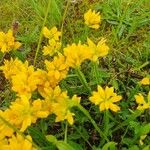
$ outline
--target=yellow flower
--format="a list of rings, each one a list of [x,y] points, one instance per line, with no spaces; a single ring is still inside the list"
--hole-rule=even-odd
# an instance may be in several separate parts
[[[12,136],[14,131],[13,130],[12,128],[11,128],[7,125],[0,119],[0,140],[6,137],[11,137]],[[11,123],[9,117],[8,119],[8,115],[5,111],[1,111],[0,109],[0,116],[4,118],[4,119],[10,123]]]
[[[66,92],[62,92],[59,86],[57,86],[54,88],[48,87],[50,88],[46,87],[48,88],[45,87],[42,92],[42,95],[40,90],[40,94],[46,99],[44,101],[43,99],[43,103],[42,107],[43,105],[43,110],[48,111],[50,115],[53,111],[52,110],[52,105],[57,102],[61,99],[63,99],[66,95],[67,93]]]
[[[36,90],[37,88],[37,83],[38,85],[40,81],[39,76],[39,72],[34,70],[34,68],[31,64],[31,66],[29,66],[27,61],[24,62],[24,63],[17,59],[13,60],[12,58],[10,61],[5,60],[4,64],[5,65],[0,67],[0,68],[3,72],[6,78],[10,80],[12,83],[12,88],[19,96],[24,95],[28,96],[29,97],[31,96],[32,92]]]
[[[57,41],[53,39],[52,39],[50,40],[49,41],[49,45],[45,46],[44,45],[43,51],[43,55],[46,55],[44,56],[48,55],[52,56],[56,53],[59,53],[61,46],[61,42]]]
[[[30,95],[31,95],[33,91],[35,91],[37,87],[37,85],[39,82],[38,75],[36,71],[34,71],[34,67],[32,66],[28,66],[26,69],[26,70],[19,72],[14,76],[12,76],[12,89],[20,95],[25,95],[30,97]]]
[[[139,82],[143,85],[150,85],[150,78],[146,77],[144,78]]]
[[[43,51],[43,55],[48,55],[52,56],[56,53],[59,53],[59,51],[61,47],[61,42],[59,40],[60,35],[61,37],[61,32],[58,31],[56,27],[54,27],[50,30],[46,27],[43,28],[43,33],[45,37],[49,39],[49,44],[46,46],[44,46]]]
[[[37,71],[39,83],[37,85],[38,92],[40,93],[42,97],[47,98],[45,97],[49,97],[49,93],[51,92],[51,89],[55,88],[58,84],[59,81],[55,79],[53,74],[48,74],[46,71],[38,69]]]
[[[66,62],[68,66],[75,68],[75,67],[79,67],[84,60],[91,58],[91,53],[88,48],[89,47],[85,45],[81,45],[79,42],[77,45],[73,43],[72,45],[68,45],[65,49],[64,47],[64,54],[66,57]]]
[[[20,135],[19,134],[15,135],[17,136],[13,135],[12,138],[8,139],[8,141],[7,150],[36,150],[36,149],[32,144],[32,142],[31,144],[32,140],[31,136],[27,135],[26,138],[26,139]]]
[[[71,98],[73,99],[71,99],[68,97],[66,92],[62,92],[62,97],[59,97],[57,100],[56,98],[57,102],[53,103],[52,107],[52,111],[56,116],[56,120],[54,121],[58,122],[66,120],[68,121],[70,125],[72,125],[74,121],[73,117],[75,114],[71,112],[71,108],[79,104],[80,102],[80,98],[75,95]]]
[[[143,145],[144,144],[143,140],[148,136],[146,135],[142,135],[141,137],[140,135],[140,140],[139,141],[140,145]]]
[[[50,30],[46,27],[43,28],[43,33],[46,38],[51,39],[55,39],[53,40],[58,41],[60,36],[61,36],[61,32],[58,31],[56,27],[51,28]]]
[[[35,123],[38,118],[46,118],[49,114],[49,112],[43,108],[43,101],[38,99],[39,100],[35,100],[31,103],[29,99],[27,97],[23,96],[22,97],[17,99],[16,101],[11,103],[10,108],[6,110],[7,112],[7,117],[10,122],[11,123],[16,126],[16,127],[20,129],[20,131],[25,131],[27,127],[31,125],[31,123]]]
[[[101,17],[99,11],[97,14],[94,9],[93,12],[90,8],[84,15],[85,24],[90,27],[94,29],[98,29],[100,25],[99,25],[101,21]]]
[[[12,30],[10,30],[6,33],[2,32],[0,32],[0,50],[4,53],[5,52],[9,52],[11,50],[19,48],[21,45],[21,43],[17,42],[15,42],[15,37],[14,39]]]
[[[0,150],[9,150],[8,141],[5,137],[4,139],[0,139]]]
[[[140,93],[137,95],[135,95],[136,102],[138,105],[137,109],[140,110],[150,109],[150,91],[149,91],[147,99],[147,103],[145,100],[142,94]]]
[[[107,41],[103,38],[99,41],[97,45],[93,43],[95,42],[91,41],[88,37],[87,41],[89,48],[89,49],[91,52],[92,53],[91,60],[95,62],[96,61],[97,61],[99,57],[102,57],[107,55],[109,50],[109,48],[106,44],[105,42]]]
[[[14,60],[13,61],[12,57],[10,61],[6,60],[4,60],[4,65],[0,67],[0,70],[2,70],[5,76],[5,78],[11,80],[12,76],[16,75],[20,72],[25,71],[28,66],[28,62],[27,61],[24,63],[23,63],[19,60],[17,58]]]
[[[48,75],[52,76],[52,78],[53,78],[59,82],[61,80],[65,78],[68,72],[68,68],[69,69],[66,63],[65,57],[62,55],[58,55],[60,56],[55,56],[53,60],[54,61],[49,62],[51,61],[45,60],[46,67],[48,71]]]
[[[94,91],[92,94],[92,95],[89,99],[90,101],[96,105],[100,105],[99,106],[100,111],[108,110],[109,109],[115,112],[119,111],[120,110],[120,106],[119,108],[116,104],[113,104],[121,100],[122,98],[123,97],[119,96],[115,93],[114,94],[114,89],[115,88],[111,87],[110,88],[106,86],[106,88],[104,89],[100,86],[98,84],[97,92]]]

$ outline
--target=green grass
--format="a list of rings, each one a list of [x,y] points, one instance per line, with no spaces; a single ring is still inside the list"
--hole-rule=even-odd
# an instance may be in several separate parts
[[[150,138],[149,111],[145,112],[143,115],[139,115],[138,112],[132,114],[130,110],[136,108],[134,95],[140,92],[146,93],[150,90],[148,86],[142,87],[137,84],[142,78],[150,74],[150,9],[150,4],[149,0],[107,0],[103,1],[95,0],[96,1],[85,0],[82,2],[78,0],[75,4],[70,2],[65,16],[64,13],[66,9],[67,2],[59,0],[51,0],[51,5],[46,22],[46,26],[51,27],[55,25],[61,30],[62,28],[62,21],[64,18],[63,27],[63,46],[76,42],[77,44],[80,39],[82,43],[86,43],[87,36],[97,42],[101,37],[105,37],[110,48],[110,54],[105,58],[100,59],[100,63],[97,67],[99,74],[95,74],[91,63],[87,62],[83,63],[81,68],[92,90],[95,90],[97,85],[96,76],[98,80],[99,85],[107,85],[112,86],[124,97],[120,104],[122,111],[116,114],[110,113],[108,114],[110,119],[108,127],[111,129],[107,136],[110,142],[115,141],[117,149],[127,150],[128,149],[133,150],[144,149],[144,146],[149,145]],[[16,37],[23,45],[19,52],[9,54],[14,57],[18,57],[23,60],[27,59],[32,63],[33,63],[45,14],[47,6],[47,1],[45,0],[38,1],[34,0],[0,0],[0,31],[6,31],[12,27],[13,22],[19,22],[16,32]],[[76,115],[75,123],[72,127],[68,126],[67,140],[70,145],[77,148],[75,150],[100,150],[105,141],[101,138],[86,116],[81,112],[75,109]],[[45,136],[50,134],[54,135],[61,140],[64,138],[65,126],[65,122],[59,123],[54,123],[54,116],[46,119],[40,120],[33,126],[28,129],[27,131],[32,137],[34,141],[37,145],[46,149],[56,149],[54,145],[52,145],[53,141],[52,137],[47,140]],[[70,96],[76,94],[82,97],[82,104],[89,112],[100,128],[103,128],[104,124],[103,119],[103,113],[99,113],[98,108],[90,104],[87,92],[79,80],[74,70],[70,70],[70,73],[65,80],[62,81],[60,85],[63,89],[67,90]],[[83,14],[90,8],[91,8],[101,12],[102,18],[101,27],[96,32],[93,30],[86,30],[83,20]],[[3,78],[2,73],[0,73],[0,86],[4,86],[0,90],[1,109],[5,109],[15,96],[8,87],[8,83],[5,81],[2,82]],[[37,60],[37,66],[42,68],[45,57],[42,56],[42,46],[47,42],[43,40],[40,49]],[[146,145],[139,147],[139,137],[143,134],[148,134],[147,138],[143,141]],[[111,146],[110,150],[113,150],[115,143],[107,143]],[[101,150],[108,150],[107,145]],[[58,142],[57,144],[63,147],[63,144]]]

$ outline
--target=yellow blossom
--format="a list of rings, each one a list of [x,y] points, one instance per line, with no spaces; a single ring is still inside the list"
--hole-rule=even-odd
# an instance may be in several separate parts
[[[55,56],[53,60],[54,61],[51,61],[45,60],[46,67],[48,71],[48,75],[52,76],[52,78],[55,78],[53,79],[58,80],[58,82],[66,77],[67,73],[68,73],[68,69],[69,69],[67,64],[66,63],[65,57],[62,55],[58,55],[60,56]]]
[[[0,119],[0,140],[6,137],[11,137],[12,136],[14,132],[12,128],[11,128]],[[0,116],[4,118],[4,119],[10,123],[11,123],[9,117],[8,119],[8,115],[5,111],[1,111],[0,109]]]
[[[51,89],[53,89],[58,85],[59,81],[60,80],[56,80],[54,76],[54,74],[49,73],[43,70],[38,69],[37,72],[38,76],[37,74],[38,77],[37,77],[39,81],[37,85],[38,92],[40,93],[42,97],[47,98],[45,97],[49,97],[49,92],[50,94]]]
[[[150,85],[150,78],[146,77],[144,78],[139,82],[143,85]]]
[[[43,33],[46,38],[51,39],[55,39],[53,40],[58,41],[60,36],[61,36],[61,32],[58,31],[56,27],[51,28],[50,30],[46,27],[43,28]]]
[[[52,87],[46,88],[46,86],[42,92],[42,96],[46,99],[44,100],[43,101],[43,110],[48,111],[50,115],[53,111],[52,108],[54,103],[58,102],[59,100],[64,98],[65,97],[67,93],[66,92],[62,92],[59,86],[54,87],[56,88],[50,88]],[[41,91],[40,92],[41,94]]]
[[[26,138],[22,137],[22,136],[18,134],[15,136],[14,134],[11,138],[7,139],[4,139],[2,144],[0,146],[0,150],[7,150],[5,149],[10,150],[36,150],[36,149],[32,144],[32,140],[31,136],[27,135]]]
[[[8,141],[5,137],[4,139],[0,139],[0,150],[9,150]]]
[[[146,135],[142,135],[141,137],[140,135],[140,140],[139,141],[140,145],[143,145],[144,144],[143,140],[148,136]]]
[[[97,14],[94,9],[93,12],[90,8],[84,15],[85,24],[91,28],[96,29],[98,29],[100,25],[99,25],[101,21],[101,17],[99,11]]]
[[[90,50],[92,55],[91,56],[90,60],[94,61],[95,63],[97,61],[99,57],[102,57],[107,55],[109,50],[109,48],[106,44],[105,41],[107,41],[103,38],[99,41],[97,45],[92,41],[88,38],[87,41],[89,47],[89,51]]]
[[[119,108],[116,104],[113,104],[121,100],[122,98],[123,97],[119,96],[115,93],[114,94],[114,89],[115,88],[111,87],[110,88],[106,86],[106,88],[104,89],[100,86],[98,84],[97,92],[94,91],[92,94],[92,95],[89,99],[90,101],[96,105],[100,105],[99,106],[100,111],[108,110],[109,109],[115,112],[119,111],[120,110],[120,106]]]
[[[150,91],[149,91],[147,99],[147,100],[146,102],[142,94],[140,93],[137,95],[135,95],[136,102],[138,105],[137,109],[140,110],[150,109]]]
[[[18,73],[26,70],[28,66],[28,62],[27,61],[24,63],[17,59],[17,58],[14,60],[11,58],[10,62],[9,60],[4,60],[4,65],[0,67],[0,70],[2,70],[5,76],[5,78],[11,80],[12,76],[19,74]]]
[[[50,40],[49,41],[49,45],[45,46],[44,45],[43,51],[43,55],[46,55],[44,56],[48,55],[52,56],[56,53],[59,53],[61,46],[61,42],[54,40],[56,39],[52,39]]]
[[[5,52],[9,52],[11,50],[19,48],[21,45],[21,43],[17,42],[15,42],[15,38],[14,38],[12,30],[10,30],[6,33],[2,32],[0,32],[0,50],[4,53]]]
[[[78,43],[77,45],[73,43],[72,45],[68,45],[65,49],[64,47],[64,54],[66,57],[66,62],[68,66],[75,68],[75,67],[79,67],[84,60],[91,58],[91,53],[88,48],[89,47],[85,45],[81,45],[81,43]]]
[[[58,98],[56,103],[53,103],[53,105],[52,110],[55,115],[56,115],[56,120],[54,121],[59,122],[65,120],[67,120],[68,121],[70,125],[72,125],[74,121],[73,117],[75,114],[71,112],[71,108],[79,104],[80,102],[80,98],[75,95],[72,98],[72,99],[69,98],[65,92],[63,95],[63,97],[59,98]]]
[[[37,86],[38,83],[40,82],[38,72],[34,70],[34,68],[31,64],[30,67],[27,61],[24,62],[24,63],[17,59],[13,60],[12,58],[10,61],[5,60],[4,65],[0,67],[0,68],[3,72],[6,78],[10,80],[12,83],[12,88],[19,96],[24,95],[28,96],[29,97],[31,96],[32,92],[36,90]]]
[[[31,97],[29,96],[33,93],[32,92],[36,90],[37,86],[37,85],[39,82],[38,76],[36,71],[34,71],[34,67],[32,66],[28,66],[25,71],[20,72],[14,76],[12,76],[12,89],[20,95],[25,95]]]
[[[10,122],[18,128],[21,130],[19,131],[25,131],[27,127],[31,125],[31,123],[35,123],[38,118],[46,118],[49,114],[49,112],[48,111],[43,109],[43,101],[38,99],[39,100],[35,100],[31,103],[29,99],[27,97],[23,96],[22,95],[21,99],[19,98],[14,102],[11,103],[9,110],[9,113],[7,108],[7,117]]]

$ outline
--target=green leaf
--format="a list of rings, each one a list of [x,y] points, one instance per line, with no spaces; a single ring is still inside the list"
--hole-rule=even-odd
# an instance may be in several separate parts
[[[75,149],[70,145],[69,144],[64,142],[65,141],[57,141],[56,146],[59,150],[77,150]]]
[[[28,130],[30,134],[31,135],[34,142],[38,144],[38,145],[42,147],[46,146],[50,146],[53,144],[51,143],[46,139],[45,135],[42,134],[39,130],[39,129],[31,127],[29,127]]]
[[[26,57],[23,53],[23,52],[15,50],[10,52],[12,53],[11,54],[19,59],[19,60],[24,61],[25,61],[25,57]]]
[[[114,142],[109,142],[103,146],[102,150],[109,150],[107,149],[112,150],[116,150],[116,146],[115,148],[116,143]]]
[[[139,136],[148,134],[149,132],[150,134],[150,123],[148,124],[147,124],[143,126],[141,126],[141,128],[139,130]]]
[[[139,150],[138,146],[136,145],[135,145],[131,147],[130,146],[129,150]]]
[[[73,147],[74,147],[78,150],[83,150],[83,148],[81,147],[82,146],[72,141],[67,142]]]

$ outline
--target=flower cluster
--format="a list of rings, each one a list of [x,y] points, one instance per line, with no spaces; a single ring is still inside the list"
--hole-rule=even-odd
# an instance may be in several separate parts
[[[0,140],[0,150],[21,150],[19,149],[26,150],[36,150],[38,149],[34,147],[32,143],[32,139],[31,136],[27,135],[25,138],[18,134],[15,136],[14,134],[11,138],[7,139]]]
[[[97,61],[99,57],[102,57],[108,54],[109,49],[105,42],[103,38],[99,41],[97,45],[88,38],[86,43],[82,45],[80,41],[78,44],[73,43],[70,45],[68,45],[61,50],[61,45],[60,38],[61,34],[56,27],[51,28],[50,31],[47,27],[43,27],[43,34],[48,40],[48,45],[44,47],[43,51],[43,55],[50,55],[52,59],[48,60],[45,60],[45,65],[44,69],[35,68],[33,65],[29,65],[28,61],[23,62],[16,58],[17,59],[4,60],[4,64],[0,68],[4,75],[7,80],[9,80],[12,86],[12,90],[16,93],[16,98],[10,105],[6,110],[0,111],[0,116],[5,118],[5,120],[18,129],[23,133],[31,124],[36,123],[37,120],[41,118],[45,118],[54,113],[56,117],[55,121],[58,122],[67,120],[71,126],[74,122],[73,116],[75,115],[72,111],[72,107],[78,106],[80,102],[80,98],[75,95],[71,98],[68,96],[66,91],[62,91],[59,85],[60,81],[64,79],[67,75],[70,67],[74,68],[79,67],[86,60]],[[27,144],[25,139],[20,139],[19,135],[15,136],[16,132],[11,128],[5,124],[4,124],[2,120],[0,122],[0,138],[2,142],[7,141],[5,146],[11,145],[11,141],[14,140],[14,144],[19,138],[21,142],[16,147],[20,145],[23,142],[31,148],[32,146]],[[0,47],[2,52],[11,51],[9,50],[18,48],[21,44],[15,40],[10,29],[7,34],[0,32]],[[91,16],[95,18],[87,25],[92,25],[91,27],[95,28],[99,28],[100,18],[99,14],[96,14],[93,12],[89,19],[91,20]],[[40,96],[40,100],[38,97],[33,99],[33,94],[36,93]],[[86,20],[88,15],[85,15]],[[7,136],[10,139],[6,139]],[[98,21],[93,21],[96,19]]]
[[[45,66],[42,69],[36,68],[27,61],[23,62],[16,58],[17,59],[4,60],[4,64],[0,68],[4,75],[7,80],[11,83],[12,89],[16,94],[15,98],[10,104],[8,108],[4,110],[0,110],[0,117],[4,118],[6,122],[13,126],[18,130],[22,132],[26,131],[28,127],[37,122],[38,119],[47,118],[49,115],[54,114],[56,118],[55,117],[55,122],[67,121],[71,126],[74,122],[74,118],[75,114],[72,108],[78,106],[81,108],[80,101],[81,98],[76,95],[70,97],[67,95],[67,91],[63,91],[60,87],[60,81],[66,78],[70,68],[75,69],[80,71],[81,64],[87,60],[96,63],[98,62],[99,58],[103,57],[107,55],[109,51],[109,47],[106,43],[106,39],[102,38],[97,43],[88,38],[87,39],[86,43],[82,44],[81,42],[69,44],[62,49],[60,39],[61,34],[55,26],[49,30],[46,26],[42,30],[44,37],[48,39],[48,45],[43,47],[43,55],[48,55],[52,57],[44,61]],[[23,147],[24,150],[33,150],[37,149],[32,145],[32,140],[30,136],[22,137],[15,131],[1,120],[0,121],[0,145],[2,150],[7,149],[20,149]],[[106,86],[104,89],[98,84],[97,91],[92,92],[89,100],[96,105],[98,105],[101,112],[109,109],[114,112],[118,112],[120,108],[116,103],[122,99],[122,96],[118,95],[114,92],[114,88]],[[2,52],[8,52],[12,49],[16,49],[20,47],[21,44],[19,42],[15,42],[12,31],[10,30],[6,34],[0,31],[0,48]],[[90,9],[89,11],[84,14],[85,24],[91,28],[98,30],[101,19],[100,14],[95,12]],[[137,109],[141,110],[150,109],[150,91],[146,100],[142,94],[135,95],[135,98],[138,105]],[[140,84],[149,85],[150,83],[150,78],[143,78]],[[86,86],[85,80],[83,86]],[[91,87],[89,87],[91,93]]]
[[[43,30],[43,34],[47,39],[48,37],[48,45],[46,46],[44,46],[43,51],[43,55],[49,55],[51,56],[55,54],[56,53],[58,53],[61,47],[61,43],[59,39],[60,35],[61,37],[61,32],[58,31],[56,27],[54,27],[50,30],[46,27],[44,27]]]
[[[7,52],[8,52],[14,49],[18,49],[21,45],[21,43],[17,42],[15,42],[15,38],[14,38],[12,30],[10,30],[6,33],[2,32],[0,32],[0,51],[4,53]]]

